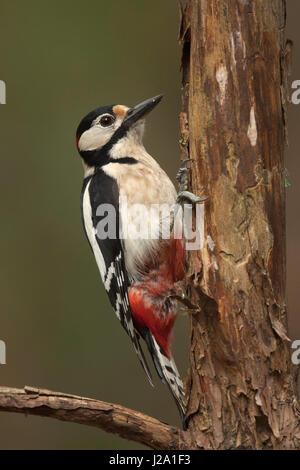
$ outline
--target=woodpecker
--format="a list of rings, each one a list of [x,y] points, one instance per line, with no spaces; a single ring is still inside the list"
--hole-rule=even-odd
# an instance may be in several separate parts
[[[177,312],[174,296],[177,282],[183,279],[186,261],[186,256],[183,239],[176,239],[172,231],[169,239],[162,239],[162,213],[154,217],[150,210],[145,217],[145,224],[154,224],[154,232],[159,236],[136,239],[129,236],[120,238],[120,227],[125,225],[123,199],[129,207],[138,204],[150,209],[152,205],[166,205],[172,209],[182,196],[196,203],[203,200],[186,191],[186,168],[181,168],[179,178],[182,183],[182,192],[178,195],[172,182],[154,158],[147,153],[143,144],[145,116],[161,101],[163,95],[159,95],[130,108],[122,105],[114,105],[99,107],[88,114],[81,120],[76,133],[76,145],[82,160],[84,171],[84,178],[81,196],[81,210],[84,229],[98,266],[102,280],[115,313],[129,336],[149,381],[153,385],[151,373],[139,341],[141,337],[145,340],[160,379],[168,386],[175,400],[184,424],[185,408],[185,393],[181,379],[171,353],[171,339]],[[103,239],[97,236],[97,226],[103,215],[97,209],[104,204],[110,204],[116,210],[116,236]],[[170,225],[174,224],[174,212],[170,209]],[[130,223],[135,224],[135,219],[131,218]]]

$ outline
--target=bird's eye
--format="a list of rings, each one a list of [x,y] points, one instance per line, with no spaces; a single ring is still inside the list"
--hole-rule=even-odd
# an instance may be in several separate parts
[[[100,118],[99,123],[102,127],[108,127],[112,125],[115,120],[115,118],[111,115],[108,114],[104,115]]]

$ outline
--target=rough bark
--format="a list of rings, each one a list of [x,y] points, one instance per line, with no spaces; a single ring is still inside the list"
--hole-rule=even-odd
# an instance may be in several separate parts
[[[285,208],[284,163],[285,105],[284,48],[285,2],[281,0],[188,0],[182,15],[181,27],[183,83],[183,110],[181,114],[181,142],[183,158],[189,156],[195,160],[191,178],[191,188],[197,195],[202,191],[211,198],[205,205],[205,246],[201,253],[192,253],[186,281],[190,301],[199,307],[199,312],[191,316],[191,337],[188,416],[190,431],[199,447],[217,449],[298,448],[300,434],[298,410],[287,329],[287,316],[285,292]]]

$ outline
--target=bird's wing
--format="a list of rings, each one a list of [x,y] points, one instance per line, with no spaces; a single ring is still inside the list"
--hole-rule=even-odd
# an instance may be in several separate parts
[[[93,176],[84,180],[81,199],[81,207],[83,223],[85,232],[95,257],[101,276],[103,283],[115,312],[125,330],[131,339],[142,366],[152,386],[153,385],[151,373],[139,342],[139,337],[133,325],[132,314],[128,297],[128,291],[130,284],[125,265],[125,260],[122,242],[119,237],[119,219],[118,215],[119,197],[117,184],[115,180],[106,174],[103,170],[99,169]],[[105,231],[108,236],[104,239]]]

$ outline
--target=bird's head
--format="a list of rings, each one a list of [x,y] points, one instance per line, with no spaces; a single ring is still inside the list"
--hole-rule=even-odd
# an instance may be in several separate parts
[[[77,129],[76,136],[76,142],[77,148],[84,162],[87,167],[101,166],[114,158],[127,157],[131,155],[125,155],[129,148],[135,145],[141,145],[144,129],[144,118],[161,100],[164,95],[159,95],[142,102],[135,106],[130,108],[122,105],[113,105],[100,107],[92,111],[82,119]]]

